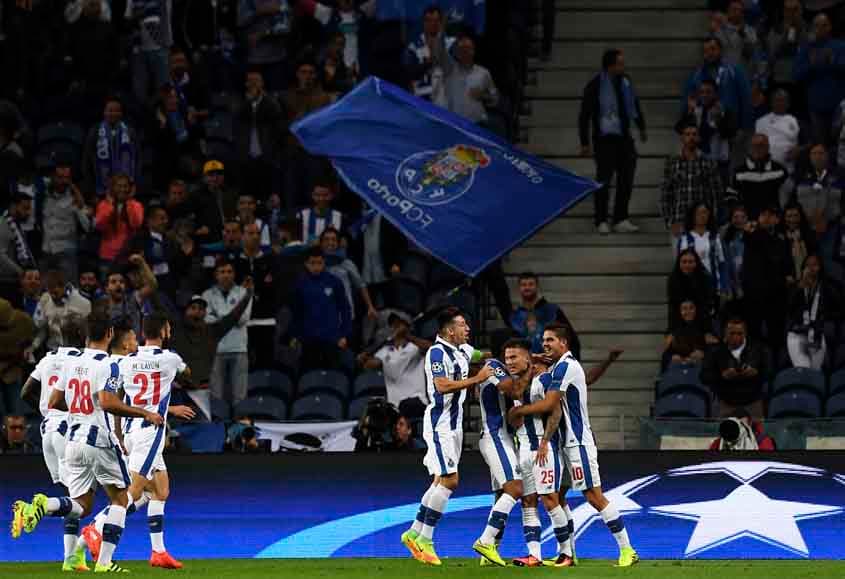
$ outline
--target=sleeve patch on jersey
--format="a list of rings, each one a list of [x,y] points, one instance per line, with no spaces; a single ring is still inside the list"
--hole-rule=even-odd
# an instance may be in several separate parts
[[[108,356],[108,354],[100,353],[101,354],[96,354],[93,358],[98,361],[100,361],[104,359]]]
[[[431,367],[434,374],[440,374],[444,373],[444,367],[442,363],[438,362],[434,362]]]
[[[104,390],[108,392],[115,393],[122,387],[122,382],[119,371],[118,364],[113,362],[110,366],[111,375],[106,382]]]

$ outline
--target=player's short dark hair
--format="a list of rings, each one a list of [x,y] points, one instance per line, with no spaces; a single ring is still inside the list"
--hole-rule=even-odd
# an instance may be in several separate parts
[[[464,313],[458,307],[447,307],[437,314],[438,329],[442,330],[453,323],[455,319],[460,316],[464,316]]]
[[[134,331],[131,320],[128,316],[121,316],[113,321],[113,330],[114,332],[110,346],[110,350],[118,346],[125,338],[130,331]]]
[[[503,355],[507,349],[520,349],[526,351],[530,353],[531,349],[531,345],[529,341],[523,338],[517,338],[511,338],[504,343],[502,347],[502,351]]]
[[[163,312],[154,312],[148,316],[143,321],[143,328],[144,334],[147,338],[158,339],[161,335],[164,329],[170,322],[169,317]]]
[[[84,317],[76,313],[69,313],[63,320],[61,326],[61,333],[64,346],[70,347],[83,348],[85,344],[88,335],[86,321]]]
[[[88,340],[99,342],[104,340],[113,326],[111,319],[102,312],[92,312],[87,318],[87,328]]]
[[[605,51],[602,56],[602,69],[606,71],[612,66],[616,64],[618,58],[622,53],[621,49],[613,48]]]
[[[539,285],[539,276],[535,272],[531,271],[524,271],[519,274],[517,280],[519,282],[526,280],[535,280]]]
[[[572,330],[570,326],[566,324],[558,323],[553,323],[548,325],[544,328],[544,332],[552,332],[562,341],[570,342],[572,334]]]

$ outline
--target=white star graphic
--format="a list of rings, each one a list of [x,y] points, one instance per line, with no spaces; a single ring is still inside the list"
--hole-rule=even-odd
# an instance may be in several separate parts
[[[806,557],[810,553],[795,521],[834,515],[842,512],[842,508],[834,506],[778,500],[772,499],[748,484],[742,484],[723,499],[654,507],[649,510],[661,515],[698,521],[685,551],[685,557],[691,557],[708,550],[744,537],[750,537]]]

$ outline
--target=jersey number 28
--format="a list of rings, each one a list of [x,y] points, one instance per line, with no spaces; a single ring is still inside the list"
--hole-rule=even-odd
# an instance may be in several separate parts
[[[81,381],[75,378],[68,381],[68,386],[73,392],[73,398],[71,403],[70,412],[74,414],[80,414],[89,415],[93,413],[94,407],[91,391],[91,385],[89,381],[85,380]]]
[[[148,403],[144,400],[149,387],[149,382],[146,374],[136,374],[132,382],[137,385],[140,384],[141,388],[140,390],[133,399],[133,406],[144,406]],[[161,372],[155,372],[151,374],[153,382],[153,388],[152,397],[150,401],[150,405],[158,405],[160,401],[161,379]]]

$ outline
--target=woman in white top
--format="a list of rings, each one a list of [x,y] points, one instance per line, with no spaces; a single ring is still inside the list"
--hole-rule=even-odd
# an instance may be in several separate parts
[[[678,239],[677,254],[688,248],[692,248],[698,255],[702,263],[714,282],[715,290],[723,294],[727,293],[728,285],[727,265],[723,246],[717,231],[715,219],[713,213],[708,205],[704,203],[695,204],[688,214],[684,231]]]

